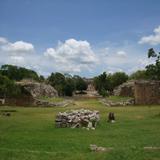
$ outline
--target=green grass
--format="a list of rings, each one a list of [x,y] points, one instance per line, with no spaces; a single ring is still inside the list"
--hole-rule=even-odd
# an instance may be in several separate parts
[[[127,101],[127,100],[131,99],[131,97],[127,97],[119,96],[110,96],[105,99],[115,102]]]
[[[160,147],[160,106],[147,106],[125,107],[114,107],[112,108],[106,107],[99,103],[98,100],[77,100],[74,105],[71,105],[66,108],[46,108],[8,107],[1,107],[0,110],[14,109],[17,112],[11,112],[11,117],[0,116],[0,160],[160,160],[160,151],[144,151],[142,147],[149,146]],[[54,122],[55,116],[60,110],[61,112],[72,109],[78,109],[80,108],[86,108],[92,110],[99,110],[101,118],[100,122],[95,131],[92,130],[88,131],[83,129],[57,128],[54,127]],[[106,153],[94,153],[89,150],[89,144],[94,144],[105,147],[114,147],[113,151]],[[116,123],[113,124],[107,123],[107,114],[111,111],[115,113],[116,119]]]
[[[56,103],[64,101],[64,98],[58,97],[51,97],[53,98],[47,97],[40,97],[40,99],[47,101]]]

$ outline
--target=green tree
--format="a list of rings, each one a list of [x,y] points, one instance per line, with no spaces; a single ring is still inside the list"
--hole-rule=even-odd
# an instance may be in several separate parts
[[[117,72],[113,74],[112,73],[110,80],[111,78],[110,82],[111,80],[112,90],[116,87],[120,85],[128,80],[128,75],[124,72]]]
[[[64,93],[66,96],[72,96],[74,89],[75,91],[74,80],[71,78],[66,78],[65,80]]]
[[[148,58],[154,58],[155,59],[155,63],[153,64],[147,65],[146,68],[146,74],[149,78],[150,79],[156,80],[160,80],[160,52],[158,53],[155,52],[153,48],[150,48],[148,51]]]
[[[51,73],[51,74],[48,78],[49,85],[50,83],[58,92],[59,96],[63,96],[64,94],[65,80],[65,76],[62,74],[58,72],[54,73]]]
[[[23,79],[27,79],[25,78],[30,79],[39,80],[38,74],[34,71],[32,70],[21,67],[16,66],[12,65],[2,65],[0,71],[1,74],[8,77],[9,79],[19,81]]]
[[[138,80],[143,80],[148,79],[148,77],[146,73],[146,70],[137,70],[137,71],[131,74],[129,78],[131,79]]]
[[[104,95],[106,94],[103,94],[105,90],[106,91],[109,90],[110,82],[110,81],[107,77],[107,76],[106,72],[103,72],[102,74],[94,78],[94,85],[96,89],[99,93],[99,94],[103,95],[102,94]]]
[[[0,74],[0,97],[5,97],[3,98],[8,97],[17,97],[21,95],[21,88],[17,85],[12,80],[8,79],[9,78]]]
[[[46,81],[45,80],[44,76],[42,75],[39,76],[39,81],[42,82]]]
[[[82,91],[87,89],[87,84],[85,80],[79,76],[77,75],[76,75],[73,77],[75,85],[75,89],[82,92]]]

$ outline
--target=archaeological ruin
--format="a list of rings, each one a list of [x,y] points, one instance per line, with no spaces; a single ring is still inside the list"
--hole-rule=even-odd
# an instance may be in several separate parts
[[[114,91],[114,95],[119,96],[123,96],[134,97],[135,103],[136,104],[160,104],[160,81],[146,80],[138,80],[136,81],[129,81],[117,87]]]
[[[134,87],[134,91],[135,103],[138,104],[160,104],[160,81],[136,81]]]
[[[98,122],[100,120],[99,111],[93,111],[82,109],[78,110],[73,110],[66,112],[62,112],[64,113],[60,112],[58,113],[55,120],[55,124],[57,128],[80,128],[82,127],[88,129],[93,129],[93,130],[95,129]]]

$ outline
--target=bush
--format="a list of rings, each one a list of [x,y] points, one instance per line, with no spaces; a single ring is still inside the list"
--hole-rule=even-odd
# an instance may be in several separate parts
[[[3,98],[8,97],[6,98],[13,97],[17,97],[21,95],[21,88],[17,85],[14,83],[15,82],[11,80],[6,77],[7,76],[0,75],[0,97],[5,97]]]
[[[108,97],[109,96],[109,92],[107,90],[103,89],[100,91],[99,90],[99,94],[103,96],[104,97]]]

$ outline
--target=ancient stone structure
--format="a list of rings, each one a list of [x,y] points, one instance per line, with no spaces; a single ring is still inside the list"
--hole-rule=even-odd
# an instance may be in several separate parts
[[[134,100],[135,104],[160,104],[160,81],[142,80],[138,80],[136,81],[129,81],[117,87],[114,91],[114,95],[119,96],[127,96],[134,97]]]
[[[10,98],[6,98],[5,101],[5,105],[14,106],[32,106],[34,103],[34,98],[30,95],[23,95],[20,97]]]
[[[5,98],[0,98],[0,104],[4,105],[5,103]]]
[[[86,127],[88,129],[95,129],[98,121],[100,120],[99,113],[98,111],[93,111],[81,109],[82,110],[72,110],[68,112],[63,112],[62,114],[60,111],[56,117],[55,122],[56,127],[59,128],[64,128],[68,127],[71,128],[75,128]]]
[[[100,97],[100,96],[96,90],[93,84],[94,83],[89,83],[87,88],[86,93],[87,93],[86,96],[91,97]]]
[[[160,81],[136,81],[135,84],[134,89],[135,87],[135,94],[134,92],[135,102],[137,104],[160,104]]]
[[[107,152],[113,150],[113,148],[111,147],[106,147],[108,148],[104,147],[98,146],[94,144],[90,144],[90,150],[93,152]]]
[[[17,82],[18,85],[20,85],[27,91],[35,98],[42,97],[42,96],[51,97],[56,97],[58,96],[58,92],[50,85],[48,84],[35,82],[27,81],[20,81],[22,82]]]
[[[86,98],[97,98],[101,97],[97,91],[96,90],[93,83],[93,79],[89,78],[91,79],[84,78],[84,79],[88,85],[87,88],[87,90],[83,91],[83,94],[79,94],[79,92],[75,92],[74,97],[78,97],[81,98],[79,97]]]
[[[0,105],[5,105],[28,106],[60,106],[60,105],[64,106],[69,103],[68,102],[57,103],[53,103],[42,100],[41,101],[41,97],[56,97],[58,96],[58,92],[50,85],[43,83],[41,83],[29,80],[22,80],[24,81],[16,82],[17,85],[21,86],[22,92],[21,96],[19,97],[15,97],[5,98],[5,101],[2,101],[0,98]],[[3,103],[4,102],[6,103]]]
[[[104,99],[100,99],[99,101],[106,106],[110,107],[115,106],[123,106],[134,105],[135,103],[135,102],[134,98],[130,98],[126,100],[121,101],[123,100],[118,101],[114,102],[116,101],[109,100],[106,98],[102,98]]]
[[[114,91],[113,91],[115,96],[121,96],[134,97],[134,87],[135,81],[128,81],[124,83],[114,89]]]
[[[38,99],[34,99],[34,104],[32,105],[36,106],[40,106],[45,107],[43,106],[52,107],[65,107],[74,102],[71,100],[65,100],[61,102],[51,102],[46,100]]]

